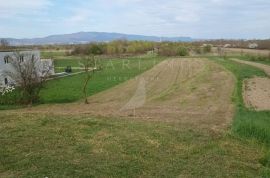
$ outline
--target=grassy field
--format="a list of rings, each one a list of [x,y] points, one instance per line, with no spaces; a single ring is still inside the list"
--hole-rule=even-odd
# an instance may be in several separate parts
[[[102,70],[95,73],[89,83],[88,90],[88,94],[89,96],[99,92],[110,88],[125,81],[130,79],[151,68],[158,63],[163,60],[163,58],[153,57],[146,57],[142,58],[137,58],[119,59],[105,60],[101,60]],[[60,103],[71,102],[82,99],[83,94],[82,92],[83,82],[86,74],[79,74],[79,75],[58,79],[48,82],[45,87],[41,93],[41,103]],[[67,65],[70,65],[74,67],[78,66],[78,59],[68,59],[66,60],[56,60],[56,66],[63,67]]]
[[[234,120],[233,127],[233,131],[242,137],[251,138],[261,141],[263,143],[270,144],[270,111],[257,111],[251,110],[246,108],[244,104],[242,94],[243,80],[248,78],[252,78],[253,76],[257,76],[266,77],[265,73],[259,69],[244,64],[240,64],[229,60],[225,60],[221,58],[211,58],[215,61],[222,65],[234,74],[237,80],[236,86],[237,86],[233,99],[237,107],[235,108],[237,109]]]
[[[42,51],[41,52],[41,58],[50,58],[55,59],[62,58],[66,56],[66,51],[62,50],[44,50]]]
[[[228,135],[219,135],[180,124],[170,124],[162,122],[135,121],[115,118],[110,119],[81,116],[67,116],[63,117],[59,116],[47,115],[40,116],[36,115],[1,115],[0,136],[1,145],[0,150],[0,177],[116,177],[233,177],[266,177],[270,175],[267,166],[269,166],[269,160],[264,159],[264,153],[257,145],[243,141]]]
[[[236,57],[239,59],[244,60],[255,62],[256,62],[264,64],[270,65],[270,58],[266,57],[254,56],[244,55],[246,56],[240,56]]]
[[[125,81],[135,77],[140,74],[149,69],[164,59],[165,58],[160,57],[148,56],[143,57],[120,59],[112,59],[100,60],[100,63],[103,69],[100,71],[96,71],[89,83],[88,90],[88,94],[89,96],[105,90],[117,85]],[[44,89],[42,89],[40,97],[40,103],[60,103],[73,102],[82,99],[83,95],[82,90],[85,78],[85,74],[80,74],[78,75],[72,76],[58,79],[47,82]],[[67,66],[78,67],[80,58],[75,56],[68,57],[64,58],[62,55],[60,59],[55,60],[55,67],[65,67]],[[9,109],[15,109],[20,107],[13,105],[0,105],[0,110]]]
[[[242,81],[253,76],[266,76],[264,72],[250,66],[215,57],[209,59],[216,62],[234,74],[236,78],[236,88],[232,99],[236,105],[236,112],[232,126],[232,131],[221,132],[204,128],[188,122],[165,122],[161,120],[156,121],[127,118],[93,116],[84,114],[70,115],[41,114],[5,112],[0,112],[0,140],[1,144],[0,151],[0,177],[118,177],[252,177],[270,177],[270,154],[269,150],[270,128],[270,112],[257,112],[246,108],[243,103],[242,96]],[[138,59],[133,59],[130,63],[130,69],[122,68],[123,60],[112,60],[115,69],[109,67],[97,74],[90,83],[89,95],[116,85],[125,80],[125,76],[134,76],[153,66],[154,58],[145,58],[142,63],[145,68],[137,70]],[[72,78],[67,78],[49,82],[44,94],[48,95],[46,103],[78,101],[82,96],[76,94],[80,85],[79,80],[83,80],[83,75],[79,75]],[[207,87],[207,82],[200,82],[204,84],[198,88]],[[205,98],[210,98],[203,93],[198,97]],[[195,94],[197,86],[195,82],[193,88]],[[213,66],[211,70],[218,72]],[[71,100],[66,99],[71,96]]]

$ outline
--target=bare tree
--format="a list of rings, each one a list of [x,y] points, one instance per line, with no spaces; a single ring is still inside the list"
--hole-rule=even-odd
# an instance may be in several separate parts
[[[85,78],[83,88],[83,92],[85,100],[85,104],[89,104],[88,100],[87,91],[87,87],[90,80],[95,72],[98,68],[98,62],[95,57],[96,56],[92,55],[87,57],[82,57],[82,61],[81,59],[80,64],[84,69],[85,74]]]
[[[22,57],[21,53],[16,52],[11,58],[10,56],[10,64],[9,69],[4,72],[7,77],[9,77],[12,82],[20,89],[21,93],[21,103],[29,105],[32,105],[34,101],[35,102],[39,100],[39,97],[40,91],[44,85],[44,83],[48,77],[49,75],[50,67],[48,66],[43,66],[47,64],[43,64],[36,56],[30,54],[27,56]]]
[[[1,39],[0,42],[0,46],[2,49],[6,49],[9,45],[9,42],[5,39]]]

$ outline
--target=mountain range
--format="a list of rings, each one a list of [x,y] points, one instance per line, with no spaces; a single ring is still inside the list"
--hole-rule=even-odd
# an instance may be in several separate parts
[[[150,36],[138,35],[126,34],[118,33],[96,32],[79,32],[77,33],[67,34],[53,35],[42,38],[27,38],[23,39],[9,38],[3,38],[5,39],[12,45],[35,45],[56,44],[81,44],[93,42],[108,42],[116,40],[141,41],[152,41],[157,42],[161,41],[182,42],[188,42],[193,41],[193,39],[189,37],[166,37]]]

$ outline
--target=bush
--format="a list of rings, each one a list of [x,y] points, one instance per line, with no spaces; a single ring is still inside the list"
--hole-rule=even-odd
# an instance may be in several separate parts
[[[89,48],[87,52],[88,55],[92,54],[95,55],[99,55],[103,54],[103,49],[101,45],[99,44],[91,44],[89,47]]]
[[[21,96],[19,91],[17,90],[15,90],[13,91],[2,95],[0,92],[0,104],[3,105],[11,105],[18,104],[20,101]]]
[[[211,45],[207,45],[203,47],[204,54],[205,53],[210,53],[212,50],[212,46]]]
[[[183,47],[179,47],[178,50],[178,55],[181,56],[188,56],[189,53],[187,48],[182,46]]]

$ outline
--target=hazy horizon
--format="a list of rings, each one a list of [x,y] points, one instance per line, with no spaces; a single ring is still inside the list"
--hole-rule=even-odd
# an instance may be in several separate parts
[[[68,1],[60,0],[14,0],[6,1],[0,0],[0,21],[1,19],[0,34],[0,38],[31,38],[44,37],[59,34],[67,34],[81,32],[102,32],[132,34],[139,35],[173,37],[189,37],[197,39],[270,39],[270,29],[269,16],[270,2],[265,0],[244,1],[244,0],[235,1],[229,0],[208,0],[203,2],[198,0],[183,0],[179,1],[175,0],[168,1],[160,0],[155,1],[151,0],[147,1],[139,0],[116,0],[112,2],[107,0],[79,1],[72,0]]]

